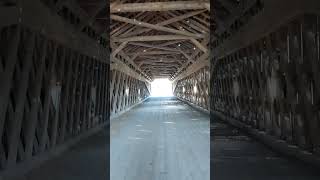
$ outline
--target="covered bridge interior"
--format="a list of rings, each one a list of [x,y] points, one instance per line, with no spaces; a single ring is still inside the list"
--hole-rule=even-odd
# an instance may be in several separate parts
[[[218,180],[249,179],[286,179],[308,180],[319,179],[320,157],[320,83],[319,79],[320,73],[320,3],[316,0],[206,0],[109,0],[2,0],[0,4],[0,179],[38,180],[45,179],[90,179],[135,180],[166,179],[170,180],[185,179],[203,180],[213,178]],[[172,81],[174,98],[150,98],[152,81],[159,78],[166,78]]]

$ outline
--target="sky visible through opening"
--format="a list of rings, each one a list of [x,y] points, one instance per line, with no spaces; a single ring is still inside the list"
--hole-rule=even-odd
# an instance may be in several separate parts
[[[155,79],[151,84],[151,96],[154,97],[168,97],[173,96],[172,87],[172,82],[168,79]]]

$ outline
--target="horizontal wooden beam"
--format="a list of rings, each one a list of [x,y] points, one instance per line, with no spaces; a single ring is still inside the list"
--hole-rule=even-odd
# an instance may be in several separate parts
[[[178,51],[174,52],[176,51],[149,51],[149,52],[147,51],[145,52],[143,52],[139,53],[139,56],[148,55],[156,55],[171,54],[180,54],[180,52]],[[136,53],[136,52],[134,53],[127,53],[127,55],[135,55]]]
[[[137,36],[125,38],[112,38],[112,41],[117,42],[121,42],[130,41],[128,42],[135,41],[158,41],[173,40],[177,40],[190,39],[190,37],[189,36],[177,35],[155,35],[153,36]]]
[[[118,4],[111,7],[110,8],[110,12],[113,13],[133,12],[150,11],[162,11],[183,10],[189,10],[206,9],[210,12],[210,3],[208,2],[188,1],[175,1],[169,2],[171,1],[167,2],[156,2],[136,3],[132,3]]]
[[[170,51],[174,51],[175,52],[179,50],[176,49],[163,47],[154,45],[141,43],[132,42],[128,44],[138,46],[151,48],[156,49],[158,49]]]

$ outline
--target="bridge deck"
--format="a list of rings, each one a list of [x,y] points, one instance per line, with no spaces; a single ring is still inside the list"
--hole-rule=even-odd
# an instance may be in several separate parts
[[[197,111],[175,99],[165,98],[150,98],[145,103],[116,120],[111,122],[111,180],[133,180],[137,179],[142,180],[176,180],[180,179],[186,180],[197,179],[202,180],[209,179],[209,158],[210,154],[209,131],[209,117]]]
[[[194,110],[187,105],[173,98],[150,98],[142,104],[117,118],[111,121],[111,142],[110,146],[111,180],[175,180],[179,179],[188,180],[204,180],[209,179],[209,157],[210,153],[209,132],[209,116]],[[317,175],[299,162],[282,157],[236,130],[218,121],[214,121],[211,140],[211,148],[215,148],[212,156],[214,162],[213,171],[215,180],[233,180],[236,175],[240,179],[252,180],[257,179],[274,179],[307,180],[320,179]],[[106,155],[107,149],[105,143],[106,133],[102,132],[85,140],[63,155],[46,163],[28,174],[24,180],[52,179],[71,180],[93,179],[98,180],[106,179]]]

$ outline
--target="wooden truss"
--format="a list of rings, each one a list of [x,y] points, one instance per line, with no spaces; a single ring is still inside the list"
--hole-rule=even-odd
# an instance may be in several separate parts
[[[179,74],[187,70],[190,65],[195,62],[204,54],[208,54],[210,15],[210,5],[209,1],[160,1],[147,0],[137,1],[119,1],[113,0],[110,5],[111,21],[111,42],[114,46],[112,48],[112,58],[120,54],[128,58],[134,67],[135,66],[134,70],[143,73],[150,81],[156,77],[161,77],[173,79]]]

